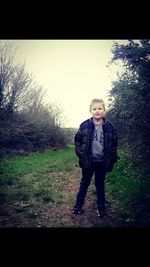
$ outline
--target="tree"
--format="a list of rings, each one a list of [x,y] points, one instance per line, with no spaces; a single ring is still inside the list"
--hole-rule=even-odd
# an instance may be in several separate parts
[[[36,106],[40,106],[42,102],[45,92],[42,87],[37,85],[34,81],[33,77],[28,73],[24,64],[19,63],[15,64],[15,53],[16,49],[10,44],[1,44],[0,47],[0,107],[1,117],[4,113],[7,114],[12,114],[16,111],[31,109]]]
[[[123,74],[118,78],[118,80],[112,83],[112,88],[109,95],[113,98],[108,115],[109,116],[113,117],[117,124],[120,131],[121,136],[124,137],[124,142],[129,151],[131,152],[135,162],[139,163],[140,162],[146,163],[148,165],[150,162],[150,137],[150,115],[149,117],[150,109],[150,44],[150,40],[141,40],[137,41],[129,40],[128,45],[119,45],[115,43],[112,51],[113,53],[112,63],[116,61],[122,61],[124,65],[125,70]]]
[[[64,132],[61,128],[61,124],[62,112],[56,104],[45,105],[43,100],[46,92],[42,87],[37,85],[27,71],[24,64],[20,63],[16,64],[15,59],[15,48],[10,44],[0,44],[0,149],[15,149],[19,150],[21,149],[33,151],[46,148],[52,146],[62,146],[66,145],[67,139]]]

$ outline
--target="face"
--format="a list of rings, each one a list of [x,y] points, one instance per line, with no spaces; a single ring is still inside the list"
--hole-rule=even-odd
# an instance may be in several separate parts
[[[98,120],[101,119],[104,115],[105,111],[102,103],[93,103],[91,107],[91,110],[90,111],[94,119]]]

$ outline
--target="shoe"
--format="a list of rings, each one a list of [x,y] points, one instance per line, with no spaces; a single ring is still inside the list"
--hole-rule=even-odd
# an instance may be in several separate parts
[[[102,218],[106,215],[106,211],[104,206],[98,206],[97,211],[98,217]]]
[[[77,205],[75,205],[73,209],[73,214],[81,214],[83,211],[81,206]]]

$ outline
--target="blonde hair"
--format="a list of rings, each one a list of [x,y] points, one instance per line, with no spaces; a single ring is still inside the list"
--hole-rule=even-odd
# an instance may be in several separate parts
[[[90,110],[91,112],[92,105],[95,103],[100,103],[104,106],[103,107],[105,111],[105,104],[103,100],[101,99],[96,98],[92,100],[90,106]]]

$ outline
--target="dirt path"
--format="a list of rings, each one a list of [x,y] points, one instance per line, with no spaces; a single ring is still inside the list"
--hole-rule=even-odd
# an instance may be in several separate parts
[[[78,215],[72,214],[72,205],[62,204],[56,207],[50,208],[46,206],[41,214],[36,215],[32,216],[35,218],[29,218],[25,216],[18,210],[13,206],[1,211],[0,222],[0,227],[64,227],[62,228],[68,227],[78,228],[101,227],[117,227],[117,215],[115,211],[107,201],[106,205],[107,215],[102,219],[97,216],[95,202],[92,196],[87,196],[83,209],[83,213]]]
[[[117,227],[119,223],[117,216],[117,211],[115,203],[113,203],[106,198],[106,207],[107,215],[102,219],[97,216],[96,207],[96,199],[95,188],[93,184],[91,184],[88,190],[85,201],[82,214],[76,215],[72,213],[72,209],[76,198],[76,194],[78,190],[80,181],[80,170],[77,166],[73,171],[65,174],[65,182],[64,187],[62,191],[63,199],[63,203],[57,204],[57,205],[49,203],[44,204],[42,208],[42,212],[33,212],[28,218],[19,206],[13,204],[8,206],[4,205],[0,213],[0,226],[3,227],[54,227],[72,228],[111,227]],[[53,173],[49,175],[54,175]]]

